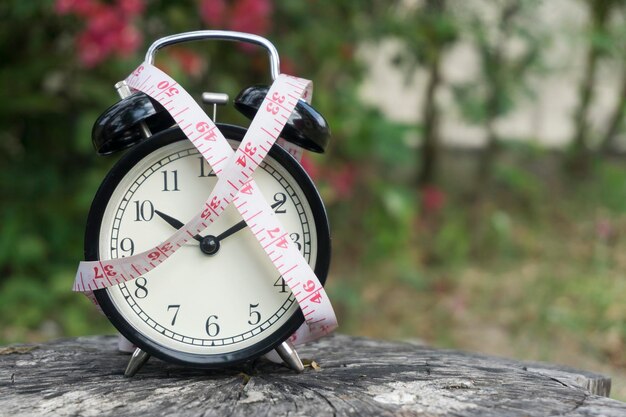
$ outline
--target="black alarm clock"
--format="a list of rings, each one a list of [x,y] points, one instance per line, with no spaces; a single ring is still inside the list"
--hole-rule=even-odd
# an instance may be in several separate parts
[[[267,257],[239,214],[231,205],[203,234],[197,234],[162,265],[133,280],[93,292],[103,312],[122,335],[136,347],[126,372],[127,377],[133,375],[151,355],[172,363],[203,368],[223,367],[253,360],[273,350],[292,368],[302,371],[303,365],[288,339],[304,321],[303,314],[290,289]],[[90,261],[128,257],[148,249],[167,238],[195,214],[217,182],[217,176],[165,109],[155,100],[141,92],[133,92],[122,82],[115,85],[123,99],[105,111],[95,123],[91,136],[96,150],[102,156],[126,151],[105,177],[95,196],[88,215],[85,238],[85,260]],[[328,272],[331,252],[329,225],[324,205],[314,184],[297,160],[279,146],[274,145],[253,176],[264,197],[319,280],[324,283]],[[331,133],[324,118],[307,102],[300,99],[279,137],[312,152],[324,152]],[[265,38],[236,32],[201,31],[181,34],[158,40],[149,48],[146,61],[153,60],[157,50],[170,44],[206,39],[248,42],[268,49],[273,79],[278,72],[278,56],[274,47]],[[250,119],[254,117],[269,88],[264,86],[245,87],[234,101],[234,106]],[[235,150],[246,133],[246,127],[224,124],[216,124]],[[214,106],[228,103],[226,94],[204,94],[204,102]]]

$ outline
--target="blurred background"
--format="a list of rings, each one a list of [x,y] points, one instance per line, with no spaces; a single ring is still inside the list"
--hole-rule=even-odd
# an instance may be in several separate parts
[[[343,333],[396,340],[420,340],[431,345],[571,365],[613,376],[613,397],[626,401],[626,44],[626,2],[622,0],[353,0],[280,2],[276,0],[49,0],[34,2],[3,0],[0,8],[0,343],[33,342],[59,337],[114,332],[86,298],[70,291],[76,267],[83,258],[83,232],[91,200],[104,176],[119,156],[97,157],[91,145],[91,126],[99,114],[118,100],[112,85],[127,76],[142,60],[148,45],[161,36],[198,29],[228,29],[260,34],[273,41],[281,55],[283,71],[315,81],[314,106],[328,119],[333,133],[330,149],[323,155],[308,154],[303,163],[320,188],[331,219],[334,250],[328,287]],[[204,91],[227,92],[232,98],[247,85],[268,83],[267,57],[263,51],[215,41],[169,48],[158,54],[158,64],[196,95]],[[219,112],[219,121],[247,124],[231,107]]]

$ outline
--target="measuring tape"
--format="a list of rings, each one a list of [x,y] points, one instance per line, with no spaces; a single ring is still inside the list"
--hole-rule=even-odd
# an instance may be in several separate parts
[[[199,213],[168,239],[153,248],[133,256],[108,260],[80,262],[72,290],[85,293],[95,304],[94,290],[110,287],[136,278],[150,271],[166,260],[195,235],[200,233],[216,220],[229,204],[233,203],[277,270],[291,290],[305,317],[305,323],[289,338],[292,343],[299,344],[314,340],[331,332],[337,327],[337,321],[327,294],[313,271],[274,214],[269,204],[262,195],[252,176],[277,139],[300,97],[310,97],[312,85],[310,81],[282,74],[277,77],[268,92],[237,150],[233,150],[218,128],[191,96],[173,79],[151,64],[144,62],[125,80],[130,87],[143,92],[159,102],[170,114],[184,133],[210,165],[219,180]]]

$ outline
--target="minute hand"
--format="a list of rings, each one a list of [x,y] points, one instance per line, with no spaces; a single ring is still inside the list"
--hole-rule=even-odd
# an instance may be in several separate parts
[[[247,226],[246,221],[242,220],[228,229],[223,232],[215,238],[215,239],[219,242],[229,236],[241,230]],[[273,210],[285,202],[277,202],[270,206]]]

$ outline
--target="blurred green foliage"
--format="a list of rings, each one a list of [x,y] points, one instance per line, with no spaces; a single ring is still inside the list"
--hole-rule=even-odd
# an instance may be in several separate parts
[[[84,223],[93,196],[103,176],[118,157],[96,157],[90,142],[91,125],[100,113],[118,100],[111,85],[126,76],[141,60],[147,45],[161,36],[190,30],[232,28],[238,4],[252,4],[247,13],[260,13],[253,24],[279,48],[284,71],[315,81],[314,105],[327,119],[334,135],[326,155],[308,155],[332,222],[334,254],[329,289],[344,332],[391,338],[420,337],[432,343],[537,359],[577,362],[582,356],[626,370],[626,327],[625,288],[626,171],[619,156],[598,153],[614,148],[616,135],[623,131],[624,102],[617,103],[607,132],[580,125],[585,133],[587,176],[573,178],[561,169],[566,154],[527,143],[505,143],[492,126],[534,93],[530,80],[556,70],[545,66],[545,47],[550,44],[551,28],[537,26],[534,13],[540,2],[511,0],[463,2],[341,1],[324,4],[312,0],[293,2],[240,0],[228,3],[230,15],[206,17],[215,0],[169,2],[162,0],[125,2],[134,12],[121,21],[144,36],[130,53],[119,46],[87,63],[81,40],[91,30],[113,30],[94,15],[87,19],[63,6],[104,4],[120,13],[124,2],[87,0],[30,2],[7,0],[0,3],[0,201],[0,342],[35,341],[52,337],[113,331],[106,321],[85,298],[69,291],[77,264],[82,259]],[[268,82],[267,58],[262,51],[241,49],[228,42],[192,45],[160,52],[157,61],[194,94],[217,90],[234,97],[244,86]],[[365,71],[361,49],[391,38],[402,44],[392,63],[402,69],[408,80],[418,69],[434,77],[423,97],[430,111],[419,125],[394,122],[359,98]],[[456,109],[468,123],[488,131],[488,147],[477,151],[426,153],[420,145],[429,137],[439,147],[437,92],[446,82],[437,68],[440,57],[460,42],[468,42],[478,53],[480,70],[473,79],[449,86],[454,95]],[[592,20],[594,7],[609,7],[601,1],[581,0],[590,10],[590,24],[577,33],[593,60],[605,60],[616,71],[625,72],[623,31],[609,19]],[[247,120],[230,108],[220,112],[218,120],[243,125]],[[437,158],[436,175],[426,182],[418,179],[429,158]],[[578,87],[581,104],[595,91],[587,76]],[[507,42],[516,42],[522,52],[508,56]],[[622,2],[610,2],[614,13],[624,13]],[[480,6],[489,8],[495,18],[487,19]],[[587,117],[584,105],[577,114]]]

